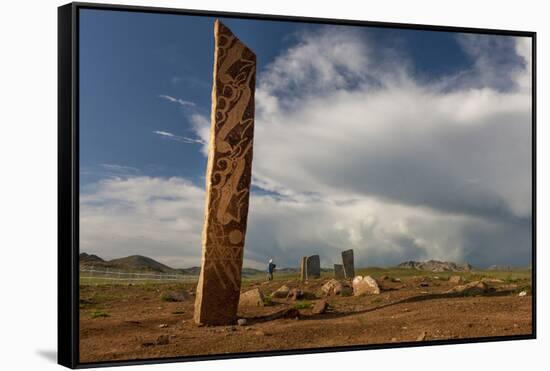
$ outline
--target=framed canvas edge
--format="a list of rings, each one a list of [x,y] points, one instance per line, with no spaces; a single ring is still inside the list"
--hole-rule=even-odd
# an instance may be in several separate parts
[[[227,359],[307,354],[442,345],[448,345],[537,339],[536,305],[537,301],[537,269],[536,258],[537,236],[536,182],[537,178],[536,93],[537,62],[536,57],[536,32],[528,31],[384,22],[245,13],[109,4],[74,2],[58,7],[58,275],[57,296],[58,312],[57,323],[58,363],[69,368],[85,368]],[[90,362],[82,363],[79,359],[79,270],[79,126],[78,117],[79,95],[78,50],[79,32],[78,15],[80,9],[89,9],[187,15],[324,24],[348,25],[421,30],[528,37],[532,39],[532,221],[532,333],[523,335],[507,335],[487,337],[362,345],[222,354]]]

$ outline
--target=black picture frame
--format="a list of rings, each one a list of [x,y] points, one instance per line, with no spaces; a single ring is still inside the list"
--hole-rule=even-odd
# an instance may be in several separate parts
[[[74,2],[58,8],[58,320],[58,363],[69,368],[80,368],[207,360],[317,353],[392,348],[535,339],[537,327],[536,304],[537,291],[536,236],[537,217],[536,198],[536,139],[537,97],[536,80],[536,32],[477,28],[472,28],[334,19],[212,11]],[[532,41],[532,206],[532,333],[526,335],[500,336],[465,339],[431,340],[427,342],[411,342],[329,347],[323,348],[191,356],[85,363],[80,362],[79,357],[79,143],[79,53],[79,13],[80,9],[91,9],[115,11],[170,14],[262,20],[279,20],[290,22],[364,26],[373,26],[387,28],[517,36],[530,37]]]

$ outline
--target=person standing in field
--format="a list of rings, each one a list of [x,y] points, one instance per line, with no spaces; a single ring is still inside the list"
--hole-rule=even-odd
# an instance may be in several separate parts
[[[273,262],[273,259],[269,259],[269,262],[267,270],[267,280],[269,281],[273,279],[273,273],[276,266]]]

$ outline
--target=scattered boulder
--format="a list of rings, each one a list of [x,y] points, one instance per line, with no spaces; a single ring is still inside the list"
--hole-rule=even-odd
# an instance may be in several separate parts
[[[452,293],[464,295],[478,295],[490,292],[491,290],[485,282],[481,281],[475,281],[464,285],[460,285],[453,288],[447,291],[446,293]]]
[[[294,288],[290,290],[287,296],[288,299],[299,300],[303,299],[304,297],[304,293],[303,291],[299,289]]]
[[[522,297],[527,295],[527,292],[526,291],[521,291],[518,295],[518,296]]]
[[[450,276],[449,278],[449,282],[455,284],[463,284],[464,282],[464,280],[462,276],[454,275],[456,276]]]
[[[168,324],[164,323],[157,326],[160,328],[167,328],[168,326]]]
[[[298,318],[300,317],[300,313],[298,309],[294,308],[286,308],[279,311],[266,316],[261,316],[262,320],[267,321],[275,320],[281,318],[285,318],[289,319],[294,318]]]
[[[380,289],[376,281],[372,277],[368,276],[357,276],[352,280],[353,291],[354,295],[369,294],[380,294]]]
[[[492,278],[483,278],[482,281],[488,283],[504,283],[504,281],[500,279]]]
[[[312,314],[321,314],[325,312],[328,307],[328,302],[327,304],[326,300],[321,300],[317,302],[316,302],[312,309]]]
[[[335,279],[331,279],[325,283],[322,287],[321,289],[326,296],[329,296],[336,295],[340,294],[344,286],[343,287],[342,283]]]
[[[240,294],[239,305],[248,306],[264,306],[264,297],[261,291],[257,288],[250,290]]]
[[[240,326],[245,326],[247,323],[247,319],[243,318],[239,318],[237,321],[237,324]]]
[[[294,288],[289,291],[289,292],[287,296],[287,299],[298,300],[313,300],[317,299],[317,297],[314,293]]]
[[[168,302],[181,302],[186,300],[189,299],[190,295],[187,291],[182,290],[179,290],[175,291],[171,291],[163,292],[161,295],[161,300]]]
[[[386,275],[383,275],[378,279],[383,280],[388,280],[389,278],[390,277]]]
[[[271,297],[276,298],[286,298],[288,295],[290,291],[290,289],[288,286],[284,285],[282,286],[271,294]]]
[[[416,341],[422,341],[426,340],[427,334],[427,333],[428,332],[424,331],[417,337]]]
[[[403,281],[399,278],[392,278],[391,281],[396,283],[400,283]]]

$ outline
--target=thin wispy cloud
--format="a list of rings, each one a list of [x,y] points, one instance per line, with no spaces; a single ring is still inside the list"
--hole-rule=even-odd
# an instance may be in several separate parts
[[[115,164],[108,164],[104,163],[99,165],[104,169],[112,172],[121,173],[140,173],[139,169],[138,169],[134,167]]]
[[[158,130],[152,132],[166,139],[172,140],[184,143],[191,144],[205,144],[203,140],[201,139],[190,138],[188,137],[176,135],[172,133],[165,131]]]
[[[186,107],[194,107],[195,105],[195,103],[193,102],[184,100],[167,95],[159,95],[158,97],[162,99],[164,99],[170,102],[179,104],[180,105]]]

